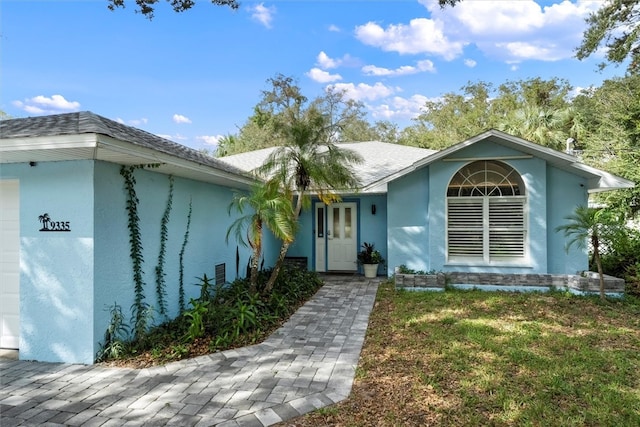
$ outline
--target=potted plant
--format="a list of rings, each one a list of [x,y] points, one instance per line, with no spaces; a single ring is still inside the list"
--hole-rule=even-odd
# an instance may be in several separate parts
[[[363,265],[364,272],[365,278],[372,278],[377,277],[378,265],[385,262],[379,251],[374,248],[374,243],[370,243],[364,242],[362,245],[362,250],[358,253],[357,260],[358,258],[358,263]]]

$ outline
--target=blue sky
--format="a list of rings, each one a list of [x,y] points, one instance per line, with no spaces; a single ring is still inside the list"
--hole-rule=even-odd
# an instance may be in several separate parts
[[[348,1],[336,0],[243,1],[237,11],[198,0],[195,7],[184,13],[174,13],[167,2],[160,0],[152,22],[135,12],[135,1],[129,0],[127,8],[109,12],[106,0],[2,0],[0,7],[0,108],[14,118],[86,110],[157,134],[194,148],[213,148],[220,135],[235,133],[250,115],[269,79],[279,73],[296,78],[306,97],[317,97],[331,84],[345,90],[348,96],[365,102],[371,120],[389,120],[405,127],[418,114],[425,101],[449,92],[457,92],[469,82],[485,81],[497,84],[536,77],[566,79],[577,89],[601,84],[604,79],[625,73],[623,68],[608,67],[603,74],[596,70],[602,56],[581,62],[572,57],[585,28],[584,18],[603,4],[599,1],[506,1],[466,0],[454,8],[441,10],[433,0]]]

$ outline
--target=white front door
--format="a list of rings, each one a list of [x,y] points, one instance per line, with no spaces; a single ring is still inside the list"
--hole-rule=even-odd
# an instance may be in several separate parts
[[[19,258],[20,246],[19,203],[19,184],[17,180],[2,180],[0,184],[0,348],[8,348],[15,349],[19,348],[19,292],[20,262]]]
[[[337,203],[327,206],[327,269],[331,271],[357,271],[357,204],[353,202],[346,203]]]

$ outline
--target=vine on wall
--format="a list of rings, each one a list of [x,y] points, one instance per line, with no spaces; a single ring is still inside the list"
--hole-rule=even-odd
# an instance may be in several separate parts
[[[126,199],[126,206],[127,211],[130,248],[130,256],[132,260],[133,268],[134,292],[135,295],[132,307],[132,316],[134,325],[133,330],[135,340],[141,339],[146,331],[149,310],[149,306],[145,301],[143,272],[142,265],[144,261],[143,254],[142,238],[139,224],[140,220],[138,213],[139,200],[136,193],[135,188],[136,181],[134,175],[134,169],[145,167],[143,166],[122,166],[119,173],[124,177],[127,200]]]
[[[192,199],[190,199],[188,212],[187,219],[187,224],[185,233],[184,238],[179,256],[179,308],[181,313],[185,311],[186,307],[185,306],[184,279],[184,257],[185,251],[189,236],[191,220],[192,210]]]
[[[156,291],[160,315],[167,316],[166,287],[165,274],[164,270],[166,250],[166,243],[168,236],[168,229],[167,225],[169,221],[172,207],[174,180],[173,176],[169,175],[169,191],[167,203],[164,213],[161,220],[160,241],[160,247],[158,259],[158,263],[155,269],[156,277]]]

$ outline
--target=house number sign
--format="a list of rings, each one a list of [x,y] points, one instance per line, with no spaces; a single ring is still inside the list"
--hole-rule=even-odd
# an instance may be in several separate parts
[[[43,214],[38,216],[38,221],[42,224],[42,228],[38,231],[43,232],[67,232],[71,231],[70,226],[70,221],[53,221],[50,217],[48,213]]]

